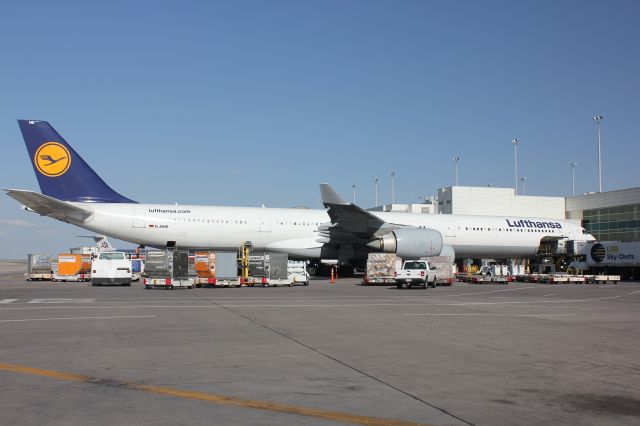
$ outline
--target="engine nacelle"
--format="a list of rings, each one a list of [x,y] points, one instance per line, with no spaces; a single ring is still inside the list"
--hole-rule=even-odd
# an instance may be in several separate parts
[[[448,257],[452,259],[455,259],[455,251],[453,247],[449,245],[443,245],[441,252],[439,256],[444,257]]]
[[[395,253],[399,256],[405,259],[435,256],[439,256],[443,246],[443,241],[441,233],[436,230],[431,229],[413,228],[395,230],[368,244],[368,246],[386,253]]]

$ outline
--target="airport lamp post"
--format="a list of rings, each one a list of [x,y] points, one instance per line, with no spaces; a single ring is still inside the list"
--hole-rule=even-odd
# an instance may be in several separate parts
[[[514,186],[515,191],[515,195],[518,195],[518,164],[517,149],[519,142],[515,137],[512,141],[512,143],[514,147],[514,154],[515,174],[515,188]]]
[[[461,158],[458,156],[454,156],[453,161],[454,159],[455,165],[455,186],[458,186],[458,163]]]
[[[352,185],[353,191],[353,204],[356,204],[356,185],[354,184]]]
[[[520,179],[522,183],[522,188],[521,195],[525,196],[525,183],[527,179],[526,176],[521,176]]]
[[[390,173],[391,179],[391,192],[392,204],[395,204],[395,196],[394,181],[395,171],[391,171],[391,175]]]
[[[378,183],[379,179],[377,178],[375,178],[375,205],[377,208],[378,204]]]
[[[575,168],[576,168],[578,164],[577,162],[573,162],[569,165],[572,169],[572,196],[575,196]]]
[[[603,192],[602,181],[602,174],[601,151],[601,123],[604,118],[601,114],[593,117],[593,119],[597,126],[598,130],[598,173],[599,192]]]

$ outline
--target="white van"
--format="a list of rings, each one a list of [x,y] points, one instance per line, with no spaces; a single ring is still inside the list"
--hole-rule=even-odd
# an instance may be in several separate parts
[[[130,286],[132,279],[132,269],[131,262],[123,252],[100,252],[97,257],[92,260],[91,275],[91,282],[92,286],[106,284],[117,284]]]

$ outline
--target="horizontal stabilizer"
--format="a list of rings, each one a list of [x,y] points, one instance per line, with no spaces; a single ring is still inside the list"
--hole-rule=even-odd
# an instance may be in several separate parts
[[[50,217],[67,222],[83,222],[93,214],[93,209],[86,207],[82,207],[41,194],[33,191],[10,189],[5,189],[8,195],[35,212],[41,215]]]

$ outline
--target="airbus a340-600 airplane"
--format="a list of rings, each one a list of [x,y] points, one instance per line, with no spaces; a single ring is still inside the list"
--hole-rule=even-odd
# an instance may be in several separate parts
[[[142,204],[120,195],[107,185],[76,152],[46,121],[18,120],[42,193],[25,190],[6,189],[7,194],[35,213],[73,224],[85,229],[141,245],[155,247],[173,246],[186,249],[236,250],[243,242],[250,241],[256,249],[275,252],[283,252],[298,258],[336,260],[342,263],[361,260],[371,252],[390,252],[408,258],[454,253],[457,258],[527,258],[535,256],[541,243],[594,240],[579,226],[563,220],[538,218],[370,212],[344,200],[327,184],[319,185],[325,210],[157,204]],[[563,244],[549,244],[561,248]]]

